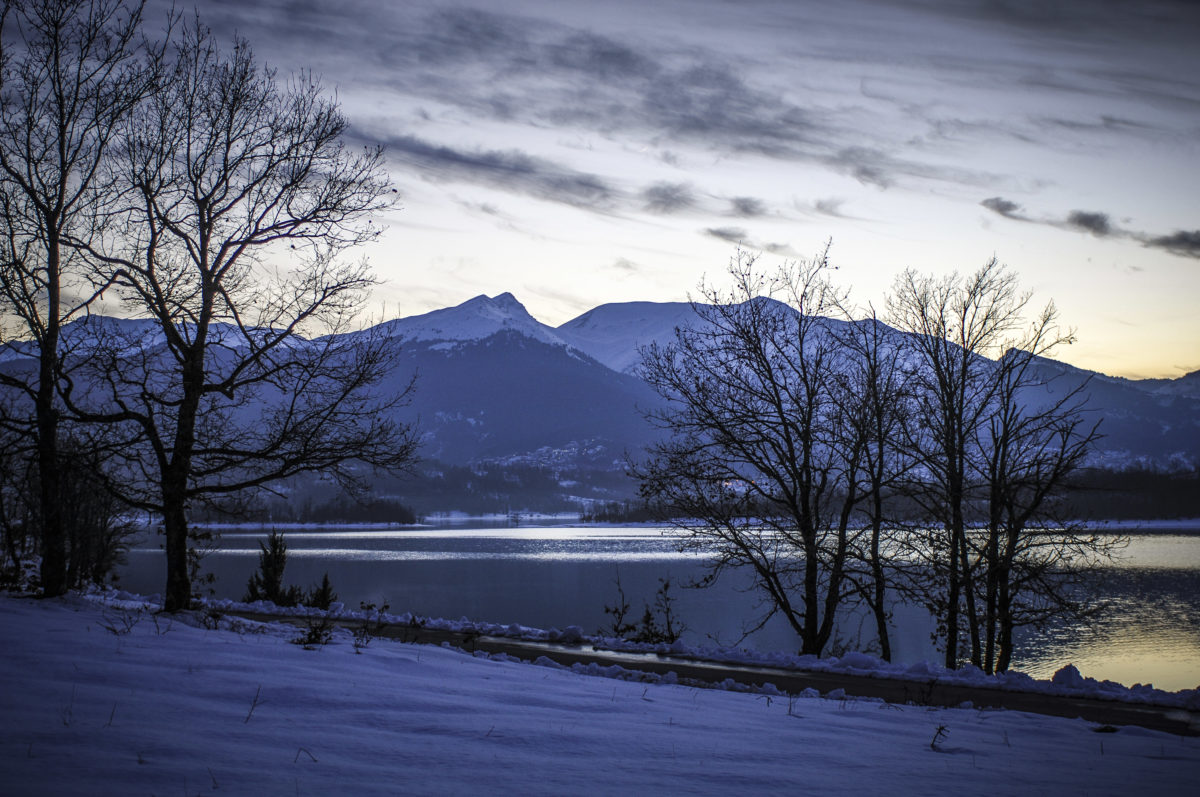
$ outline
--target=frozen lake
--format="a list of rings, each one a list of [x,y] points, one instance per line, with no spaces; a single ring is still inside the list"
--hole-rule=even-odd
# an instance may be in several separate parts
[[[670,533],[655,527],[523,526],[512,528],[472,521],[444,528],[396,529],[359,527],[285,530],[289,553],[285,582],[311,588],[327,571],[336,592],[348,607],[357,608],[360,601],[389,602],[392,612],[550,627],[577,625],[592,633],[609,624],[603,606],[616,604],[618,576],[636,620],[644,602],[652,601],[660,577],[671,578],[677,610],[688,627],[686,642],[734,644],[756,611],[756,596],[740,591],[743,584],[727,576],[708,590],[681,589],[684,583],[704,572],[701,558],[677,552]],[[1094,598],[1108,602],[1108,611],[1090,626],[1074,623],[1022,635],[1013,667],[1043,679],[1067,663],[1074,663],[1084,675],[1129,684],[1140,682],[1171,690],[1200,686],[1200,528],[1134,534],[1116,565],[1103,573]],[[215,595],[239,600],[257,564],[258,545],[266,530],[223,530],[219,549],[205,557],[202,570],[216,575]],[[121,587],[147,595],[162,591],[164,574],[159,538],[147,532],[132,551],[121,573]],[[928,639],[933,624],[922,608],[897,608],[893,645],[896,661],[939,660]],[[742,644],[764,650],[796,651],[798,644],[790,628],[777,617]],[[849,619],[840,632],[849,645],[873,638],[871,624]]]

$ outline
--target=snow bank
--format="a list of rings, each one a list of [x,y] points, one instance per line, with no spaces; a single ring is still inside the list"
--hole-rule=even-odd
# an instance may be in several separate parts
[[[1124,685],[1116,682],[1085,677],[1070,663],[1048,680],[1039,680],[1017,670],[989,675],[969,663],[953,671],[928,661],[907,664],[886,662],[874,656],[853,652],[837,657],[822,658],[739,648],[710,648],[679,643],[652,645],[587,634],[578,625],[565,628],[537,629],[515,623],[505,624],[423,617],[408,613],[394,614],[348,609],[336,603],[330,612],[333,617],[356,620],[381,620],[389,624],[414,625],[436,630],[563,644],[587,644],[598,650],[655,654],[717,663],[816,672],[826,672],[927,683],[932,682],[980,688],[1119,701],[1200,710],[1200,687],[1173,692],[1157,689],[1150,684]],[[304,617],[324,615],[323,611],[309,607],[278,607],[268,602],[241,603],[222,598],[203,601],[205,607],[221,612],[248,611],[281,616]],[[95,600],[128,603],[134,606],[160,604],[159,596],[143,597],[116,590],[91,593]]]

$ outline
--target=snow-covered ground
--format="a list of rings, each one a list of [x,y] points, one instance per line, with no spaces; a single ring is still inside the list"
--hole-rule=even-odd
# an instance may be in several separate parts
[[[501,793],[708,794],[1187,794],[1200,779],[1200,740],[1132,728],[1099,734],[1091,723],[1012,712],[894,706],[878,702],[730,692],[589,676],[560,668],[478,658],[455,650],[374,640],[358,655],[346,631],[313,651],[289,643],[298,630],[223,618],[216,629],[205,628],[200,614],[169,618],[76,596],[46,601],[0,597],[0,628],[6,641],[0,672],[0,793],[13,795],[216,794],[272,795]]]

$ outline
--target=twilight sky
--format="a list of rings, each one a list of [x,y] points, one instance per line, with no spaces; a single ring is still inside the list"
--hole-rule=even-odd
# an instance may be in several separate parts
[[[1057,358],[1085,367],[1124,376],[1177,376],[1200,367],[1200,6],[1194,2],[1059,0],[845,0],[654,0],[459,2],[432,0],[200,0],[200,17],[227,42],[235,31],[248,39],[261,60],[285,73],[309,68],[337,93],[359,141],[386,145],[391,176],[403,199],[384,238],[366,252],[385,283],[372,312],[408,315],[510,290],[541,321],[555,325],[606,301],[685,299],[704,275],[718,281],[736,245],[763,252],[764,262],[812,254],[829,238],[841,278],[860,302],[879,302],[900,270],[909,266],[940,274],[976,268],[994,254],[1017,271],[1039,305],[1052,298],[1080,339]]]

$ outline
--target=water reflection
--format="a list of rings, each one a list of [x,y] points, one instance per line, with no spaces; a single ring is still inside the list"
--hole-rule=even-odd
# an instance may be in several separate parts
[[[1128,568],[1102,571],[1096,591],[1103,608],[1090,623],[1067,623],[1039,632],[1029,632],[1019,641],[1020,668],[1038,677],[1048,677],[1065,662],[1073,662],[1083,673],[1128,684],[1147,683],[1166,689],[1193,688],[1200,685],[1200,569],[1153,567],[1141,563]],[[1157,540],[1150,551],[1186,547],[1177,539],[1162,547]],[[1192,538],[1192,548],[1200,547],[1200,538]]]
[[[309,587],[327,572],[342,601],[355,608],[360,601],[387,602],[397,611],[543,627],[579,625],[591,633],[609,624],[604,605],[616,603],[618,577],[636,616],[652,598],[661,578],[670,578],[677,587],[703,574],[703,558],[678,552],[670,534],[656,528],[601,528],[561,526],[508,528],[483,526],[437,529],[354,528],[288,531],[289,561],[285,582]],[[1103,572],[1093,591],[1106,610],[1094,624],[1070,623],[1020,635],[1013,667],[1045,678],[1067,663],[1074,663],[1085,675],[1127,683],[1148,682],[1169,690],[1200,685],[1200,533],[1135,534],[1114,568]],[[684,640],[694,643],[734,644],[762,611],[756,595],[745,591],[748,581],[733,574],[709,590],[678,590],[677,608],[689,627]],[[232,530],[221,534],[220,549],[207,557],[202,568],[215,575],[217,596],[240,599],[256,566],[262,531]],[[894,648],[897,660],[939,659],[930,642],[931,620],[920,607],[897,606]],[[149,534],[132,554],[120,582],[127,589],[148,594],[162,591],[163,569],[158,539]],[[796,635],[781,618],[775,618],[743,643],[762,650],[796,650]],[[874,634],[864,615],[849,615],[839,634],[850,647],[868,646]]]

